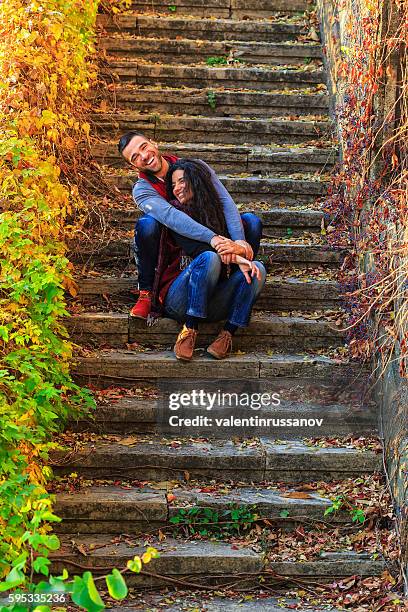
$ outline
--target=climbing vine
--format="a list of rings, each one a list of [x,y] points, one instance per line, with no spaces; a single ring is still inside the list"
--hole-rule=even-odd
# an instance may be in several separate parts
[[[0,577],[8,575],[12,562],[15,571],[48,573],[48,552],[59,547],[58,537],[50,533],[49,523],[59,519],[52,514],[52,501],[44,488],[50,471],[45,463],[48,451],[52,448],[51,436],[68,417],[93,404],[91,396],[72,382],[68,371],[73,349],[61,320],[66,313],[64,291],[76,292],[64,243],[72,230],[68,216],[84,207],[78,187],[81,171],[81,150],[87,147],[90,126],[86,119],[85,93],[96,73],[89,59],[93,52],[97,0],[82,2],[75,0],[9,0],[0,4],[0,184],[1,196],[0,253],[0,529]]]
[[[375,352],[382,356],[383,367],[393,359],[398,359],[401,376],[407,376],[408,333],[406,301],[407,292],[408,234],[407,148],[408,112],[406,93],[408,85],[406,45],[408,41],[408,5],[400,0],[391,0],[387,3],[367,0],[352,3],[348,0],[336,3],[343,33],[341,49],[338,40],[328,40],[328,49],[335,47],[341,52],[333,65],[334,85],[339,103],[336,110],[343,159],[339,170],[333,175],[325,208],[336,220],[336,230],[329,235],[333,244],[351,247],[351,254],[344,262],[341,279],[351,314],[350,345],[353,355],[368,358]]]

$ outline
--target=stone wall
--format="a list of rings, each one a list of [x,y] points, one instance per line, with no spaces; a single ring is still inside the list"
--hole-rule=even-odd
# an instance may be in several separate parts
[[[399,344],[407,330],[407,292],[405,288],[405,293],[401,292],[401,299],[394,304],[395,316],[400,322],[394,355],[385,364],[380,349],[376,354],[372,364],[374,391],[380,410],[380,432],[384,440],[385,455],[384,460],[399,523],[402,545],[402,560],[406,575],[408,560],[408,379],[401,376],[399,366]],[[331,112],[335,120],[336,112],[344,102],[344,94],[345,80],[340,77],[338,68],[340,59],[354,44],[358,44],[361,30],[360,25],[363,18],[366,4],[358,0],[346,0],[340,4],[334,0],[318,0],[318,8],[331,100]],[[395,52],[388,55],[383,88],[379,90],[375,104],[376,115],[381,120],[386,117],[387,121],[376,144],[378,150],[398,125],[399,117],[395,113],[395,102],[400,94],[399,87],[401,56],[396,56]],[[392,0],[385,0],[382,5],[382,29],[390,35],[398,19]],[[384,240],[390,245],[402,243],[404,228],[397,223],[389,226]],[[363,272],[373,271],[373,259],[368,251],[361,260],[361,267]],[[378,347],[389,331],[380,327],[378,333]],[[402,267],[401,275],[401,284],[407,286],[407,274]],[[378,163],[372,163],[374,178],[379,175],[380,168]],[[343,146],[341,130],[338,130],[341,160]],[[372,203],[367,202],[365,207],[369,214]]]

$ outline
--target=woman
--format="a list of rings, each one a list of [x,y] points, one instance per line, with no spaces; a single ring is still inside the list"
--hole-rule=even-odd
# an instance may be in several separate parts
[[[160,300],[166,315],[184,324],[175,344],[174,349],[177,359],[188,361],[192,359],[200,321],[220,321],[226,319],[224,327],[216,339],[206,350],[215,358],[222,359],[230,354],[232,347],[232,338],[237,329],[248,325],[253,305],[264,285],[266,273],[262,262],[253,262],[242,256],[246,253],[246,249],[229,240],[222,205],[210,179],[210,173],[206,166],[198,160],[180,159],[171,165],[167,177],[167,193],[177,199],[170,203],[182,210],[198,222],[214,231],[219,237],[216,250],[206,243],[193,240],[167,229],[167,235],[183,253],[192,259],[184,270],[176,273],[177,263],[173,256],[158,280]],[[254,255],[259,247],[260,231],[251,245]],[[230,275],[227,264],[236,264]],[[251,243],[250,237],[246,236],[247,241]]]

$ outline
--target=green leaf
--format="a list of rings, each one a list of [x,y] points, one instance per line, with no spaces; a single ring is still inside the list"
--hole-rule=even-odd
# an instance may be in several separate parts
[[[112,598],[119,600],[123,599],[127,596],[128,590],[126,583],[121,573],[114,567],[111,574],[106,577],[106,581],[109,593]]]
[[[289,510],[285,509],[281,511],[279,516],[282,518],[287,518],[289,515]]]
[[[142,562],[139,556],[135,556],[133,559],[128,561],[127,564],[127,568],[131,570],[132,572],[136,573],[140,573],[140,572],[142,568]]]
[[[55,535],[49,535],[51,536],[47,536],[47,540],[43,543],[47,546],[47,548],[54,551],[59,549],[60,547],[60,542],[59,538]]]
[[[99,612],[105,608],[103,601],[102,601],[94,583],[92,575],[90,572],[85,572],[82,577],[76,576],[74,578],[73,590],[71,596],[73,601],[79,606],[84,608],[89,612]]]

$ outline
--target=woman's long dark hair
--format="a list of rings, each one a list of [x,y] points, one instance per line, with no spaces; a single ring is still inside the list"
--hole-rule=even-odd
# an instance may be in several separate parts
[[[173,191],[172,180],[173,173],[179,169],[184,170],[184,180],[187,187],[189,187],[193,195],[192,200],[183,207],[183,211],[199,223],[214,231],[218,235],[228,236],[222,203],[212,182],[210,171],[200,160],[183,158],[178,160],[170,166],[169,170],[166,176],[167,188],[167,192],[170,197],[174,197]]]

